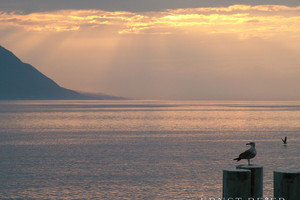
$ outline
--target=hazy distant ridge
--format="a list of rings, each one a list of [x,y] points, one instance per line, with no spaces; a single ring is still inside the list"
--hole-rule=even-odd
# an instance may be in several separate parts
[[[0,47],[0,100],[29,100],[58,99],[120,99],[122,98],[107,95],[89,94],[84,94],[71,90],[62,87],[46,76],[29,64],[24,63],[11,52],[1,46]]]

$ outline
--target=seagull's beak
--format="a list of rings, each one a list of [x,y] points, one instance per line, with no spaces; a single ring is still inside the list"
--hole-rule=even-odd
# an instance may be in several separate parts
[[[245,144],[248,145],[250,145],[250,143]]]

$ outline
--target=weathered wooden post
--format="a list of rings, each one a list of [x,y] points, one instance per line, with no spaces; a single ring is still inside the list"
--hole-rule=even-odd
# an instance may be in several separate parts
[[[225,169],[227,170],[223,170],[223,199],[227,200],[228,199],[234,199],[238,198],[247,199],[251,196],[251,192],[250,188],[251,184],[251,172],[250,170],[240,169]]]
[[[238,169],[243,169],[250,170],[251,172],[251,196],[249,196],[255,199],[262,198],[263,196],[263,166],[259,165],[239,165],[235,167]]]
[[[276,199],[282,198],[286,200],[299,200],[300,198],[300,171],[288,170],[275,170],[274,173],[274,198],[278,198]]]

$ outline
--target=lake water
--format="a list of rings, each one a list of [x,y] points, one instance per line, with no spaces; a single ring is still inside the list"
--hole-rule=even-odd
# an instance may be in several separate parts
[[[246,159],[237,163],[232,159],[248,148],[245,144],[251,141],[256,142],[257,156],[250,162],[264,166],[264,196],[273,196],[273,170],[280,169],[300,169],[300,102],[247,102],[193,101],[189,102],[181,101],[1,101],[0,108],[0,198],[41,199],[170,199],[198,199],[205,197],[222,197],[222,169],[234,168],[238,164],[247,164]],[[282,145],[281,138],[288,135],[288,146]]]

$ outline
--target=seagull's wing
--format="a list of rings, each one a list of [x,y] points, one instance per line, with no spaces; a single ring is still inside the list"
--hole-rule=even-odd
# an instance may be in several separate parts
[[[244,159],[248,159],[251,155],[252,154],[250,150],[246,150],[246,151],[240,154],[239,157],[239,158]]]

